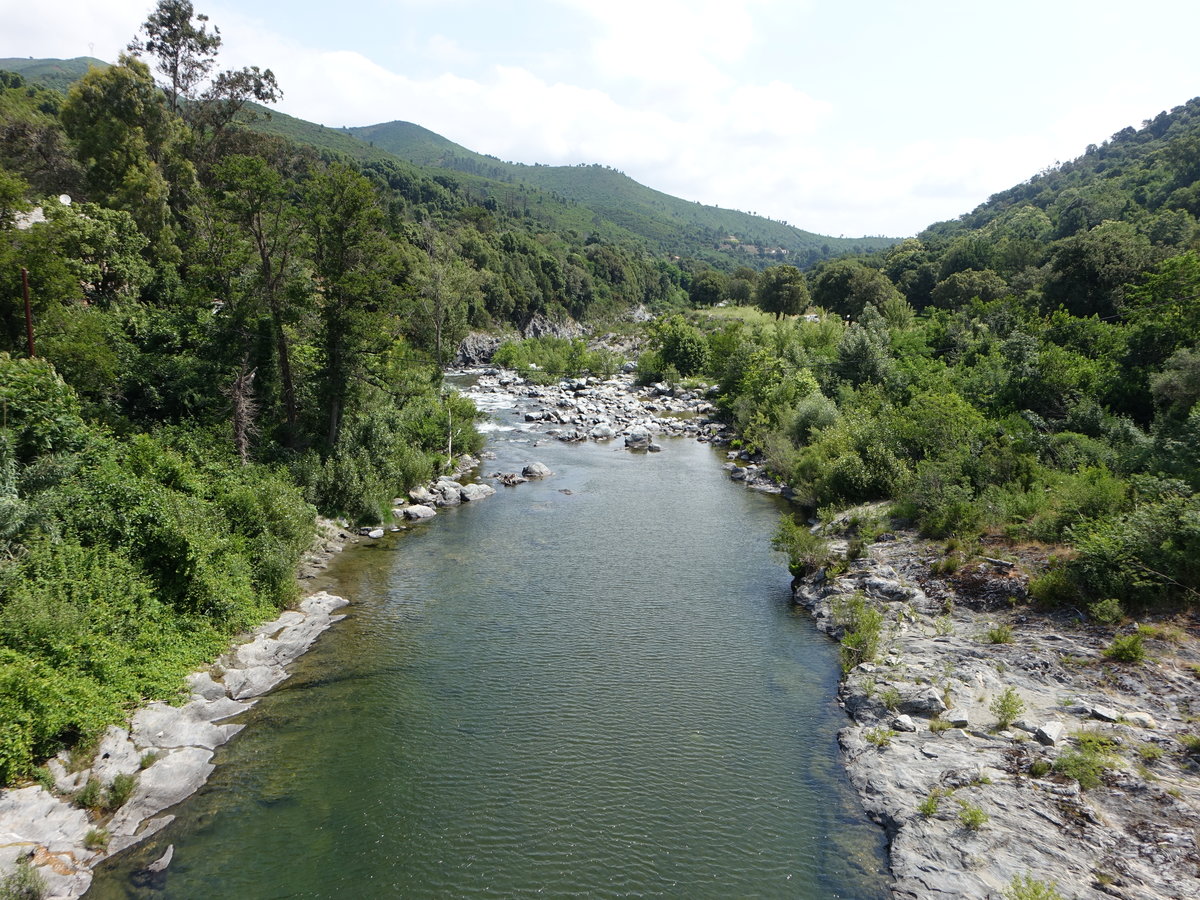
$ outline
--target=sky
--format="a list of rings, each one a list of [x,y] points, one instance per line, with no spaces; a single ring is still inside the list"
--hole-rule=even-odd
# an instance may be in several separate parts
[[[1200,4],[1193,0],[1008,0],[989,3],[967,0],[511,0],[193,0],[224,38],[217,66],[272,68],[285,94],[276,109],[335,128],[401,120],[417,123],[477,152],[528,164],[600,163],[620,170],[644,184],[684,199],[757,213],[820,234],[905,236],[969,211],[989,197],[1200,94]],[[0,0],[0,56],[67,57],[90,55],[114,62],[155,5],[151,0]]]

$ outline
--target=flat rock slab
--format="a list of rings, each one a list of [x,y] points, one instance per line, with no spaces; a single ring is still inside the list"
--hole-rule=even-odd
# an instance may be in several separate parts
[[[203,785],[215,767],[211,764],[212,750],[196,747],[186,747],[168,753],[142,772],[131,798],[113,817],[108,826],[110,834],[116,836],[131,836],[136,834],[143,822],[187,798]]]

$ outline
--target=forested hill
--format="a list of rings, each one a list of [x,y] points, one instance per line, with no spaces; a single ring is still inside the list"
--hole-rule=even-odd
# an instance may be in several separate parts
[[[678,252],[694,253],[697,247],[713,246],[734,254],[739,264],[760,265],[783,262],[805,267],[822,258],[845,253],[861,253],[890,246],[895,240],[879,237],[835,238],[808,232],[785,223],[742,212],[686,201],[647,187],[611,167],[600,165],[554,166],[516,164],[474,152],[416,124],[400,121],[347,129],[346,133],[415,163],[449,169],[504,182],[526,184],[590,207],[602,216],[659,245],[676,245]]]

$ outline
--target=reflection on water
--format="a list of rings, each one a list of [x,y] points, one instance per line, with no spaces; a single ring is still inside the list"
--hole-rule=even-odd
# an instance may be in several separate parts
[[[833,649],[789,603],[787,571],[769,549],[777,502],[729,483],[711,449],[685,440],[666,441],[664,453],[634,455],[617,446],[563,445],[518,431],[493,432],[490,471],[512,471],[537,458],[557,473],[456,510],[342,558],[331,575],[354,603],[350,616],[299,663],[295,677],[246,716],[251,727],[219,753],[217,773],[162,834],[100,874],[89,897],[264,898],[546,896],[886,897],[882,840],[847,788],[836,755],[836,661]],[[175,857],[161,883],[139,887],[131,874],[174,843]]]

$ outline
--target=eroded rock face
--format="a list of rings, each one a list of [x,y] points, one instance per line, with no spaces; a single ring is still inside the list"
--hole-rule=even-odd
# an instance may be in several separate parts
[[[1200,657],[1195,641],[1163,650],[1180,658],[1126,668],[1106,661],[1099,652],[1112,638],[1111,630],[1083,627],[1067,616],[1056,620],[992,598],[1025,596],[1020,567],[1009,560],[980,558],[948,579],[930,572],[942,551],[902,531],[872,545],[840,575],[822,573],[796,582],[794,600],[810,610],[818,627],[836,637],[843,631],[833,612],[840,598],[864,596],[884,613],[880,659],[858,665],[845,677],[838,696],[851,720],[838,736],[846,768],[868,814],[888,831],[895,897],[994,900],[1004,895],[1017,875],[1054,883],[1065,898],[1135,897],[1150,900],[1200,896],[1200,776],[1181,751],[1180,736],[1190,730],[1181,713],[1198,695],[1187,666]],[[1092,732],[1117,742],[1100,785],[1088,790],[1052,769],[1056,760],[1079,749],[1079,734]],[[993,702],[1010,687],[1024,706],[1011,728],[999,731]],[[1000,622],[1013,628],[1011,642],[990,643],[986,633]],[[962,810],[976,807],[987,817],[977,829],[963,826]],[[918,810],[935,792],[941,797],[930,816]]]

